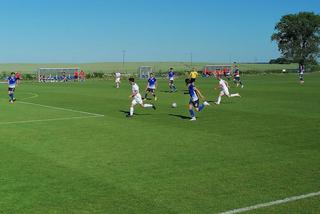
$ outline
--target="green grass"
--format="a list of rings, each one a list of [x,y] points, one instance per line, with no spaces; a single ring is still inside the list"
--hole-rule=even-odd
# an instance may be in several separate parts
[[[118,62],[107,62],[103,63],[96,63],[74,64],[0,64],[0,72],[14,72],[18,71],[24,73],[32,73],[37,71],[41,67],[75,67],[79,67],[87,72],[97,72],[112,73],[119,70],[122,71],[122,63]],[[125,64],[124,71],[130,73],[138,71],[139,66],[153,66],[154,70],[158,72],[159,71],[166,72],[169,67],[174,67],[176,71],[184,71],[190,67],[190,62],[126,62]],[[277,70],[281,71],[283,69],[297,69],[297,64],[282,65],[276,64],[240,64],[239,67],[242,71],[252,71],[252,70],[261,72],[271,70]],[[199,68],[197,69],[202,69],[205,65],[210,64],[218,64],[216,63],[193,63],[193,66]]]
[[[16,89],[17,102],[9,105],[6,94],[7,85],[1,84],[0,113],[0,213],[150,213],[215,213],[303,194],[320,191],[320,130],[320,100],[319,73],[313,73],[305,76],[306,84],[299,86],[296,75],[282,75],[248,76],[244,78],[245,88],[241,89],[232,87],[230,92],[240,92],[243,98],[223,99],[221,106],[211,106],[199,113],[197,122],[191,122],[184,118],[189,116],[187,111],[188,95],[182,94],[185,87],[182,80],[177,81],[179,92],[174,94],[166,93],[168,87],[166,81],[160,81],[158,92],[157,110],[135,108],[137,115],[130,119],[126,118],[124,112],[128,111],[130,88],[125,81],[119,90],[115,89],[112,81],[89,81],[84,83],[50,84],[24,83]],[[320,213],[320,197],[316,197],[254,211],[253,213]],[[88,116],[85,114],[25,104],[21,101],[101,114],[105,117],[7,124],[7,122]],[[213,90],[214,79],[198,79],[197,84],[210,101],[215,101],[218,91]],[[178,108],[171,108],[171,102],[177,102]],[[145,82],[138,81],[141,89],[145,87]],[[35,92],[40,96],[30,99],[24,99],[33,96]]]

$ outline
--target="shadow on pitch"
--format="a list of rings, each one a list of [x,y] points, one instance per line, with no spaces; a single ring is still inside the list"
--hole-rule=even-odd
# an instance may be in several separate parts
[[[173,93],[181,92],[181,90],[172,91],[166,90],[160,90],[161,93],[170,93],[175,94]]]
[[[178,117],[178,118],[186,120],[186,119],[190,119],[191,118],[183,115],[173,114],[168,114],[169,116]]]
[[[160,90],[160,92],[165,93],[176,93],[168,90],[167,90]]]
[[[126,115],[127,115],[131,112],[123,110],[118,110],[121,112],[125,114]],[[134,115],[152,115],[150,114],[144,114],[138,113],[134,113]]]

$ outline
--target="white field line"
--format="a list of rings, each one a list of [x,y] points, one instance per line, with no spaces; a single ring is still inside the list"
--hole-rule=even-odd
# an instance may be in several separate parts
[[[67,117],[59,118],[47,119],[31,120],[20,121],[4,122],[0,122],[0,125],[15,124],[33,123],[39,122],[43,122],[58,121],[68,120],[79,119],[93,118],[102,117],[100,116],[80,116],[78,117]]]
[[[104,115],[100,114],[93,113],[64,108],[45,105],[33,103],[18,101],[18,103],[43,107],[57,110],[73,112],[83,114],[89,115],[87,116],[83,116],[65,117],[60,118],[44,119],[32,120],[16,121],[4,122],[0,122],[0,125],[13,124],[33,123],[40,122],[59,121],[68,120],[78,119],[95,118],[100,117],[104,117]],[[33,93],[29,93],[33,95],[33,96],[22,99],[22,100],[35,98],[39,96],[40,95]]]
[[[59,107],[57,107],[45,105],[33,103],[21,101],[18,102],[20,103],[30,105],[38,106],[42,107],[47,108],[58,110],[73,112],[78,113],[90,115],[93,116],[102,117],[105,115],[93,113],[82,111],[81,111],[70,109]]]
[[[276,205],[283,204],[290,202],[299,200],[312,197],[320,196],[320,190],[319,192],[315,192],[307,194],[296,196],[286,198],[279,200],[269,202],[265,203],[257,204],[252,206],[236,209],[219,213],[217,214],[232,214],[241,213],[249,211],[272,206]]]
[[[33,99],[39,97],[39,95],[35,93],[28,92],[26,93],[32,95],[32,96],[21,99],[22,100]]]

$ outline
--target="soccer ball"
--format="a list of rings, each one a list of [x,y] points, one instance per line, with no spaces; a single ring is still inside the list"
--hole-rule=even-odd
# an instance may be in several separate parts
[[[177,104],[176,103],[172,103],[172,108],[176,108],[177,106]]]

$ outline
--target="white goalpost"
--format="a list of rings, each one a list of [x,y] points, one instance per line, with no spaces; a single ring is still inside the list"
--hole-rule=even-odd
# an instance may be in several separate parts
[[[79,80],[79,76],[80,68],[39,68],[38,71],[38,81],[41,82],[64,82],[72,80],[74,80],[74,72],[77,71],[78,73],[78,77],[77,77]]]
[[[140,66],[139,69],[139,76],[141,79],[144,78],[148,78],[151,72],[152,73],[153,73],[153,69],[152,66]]]

